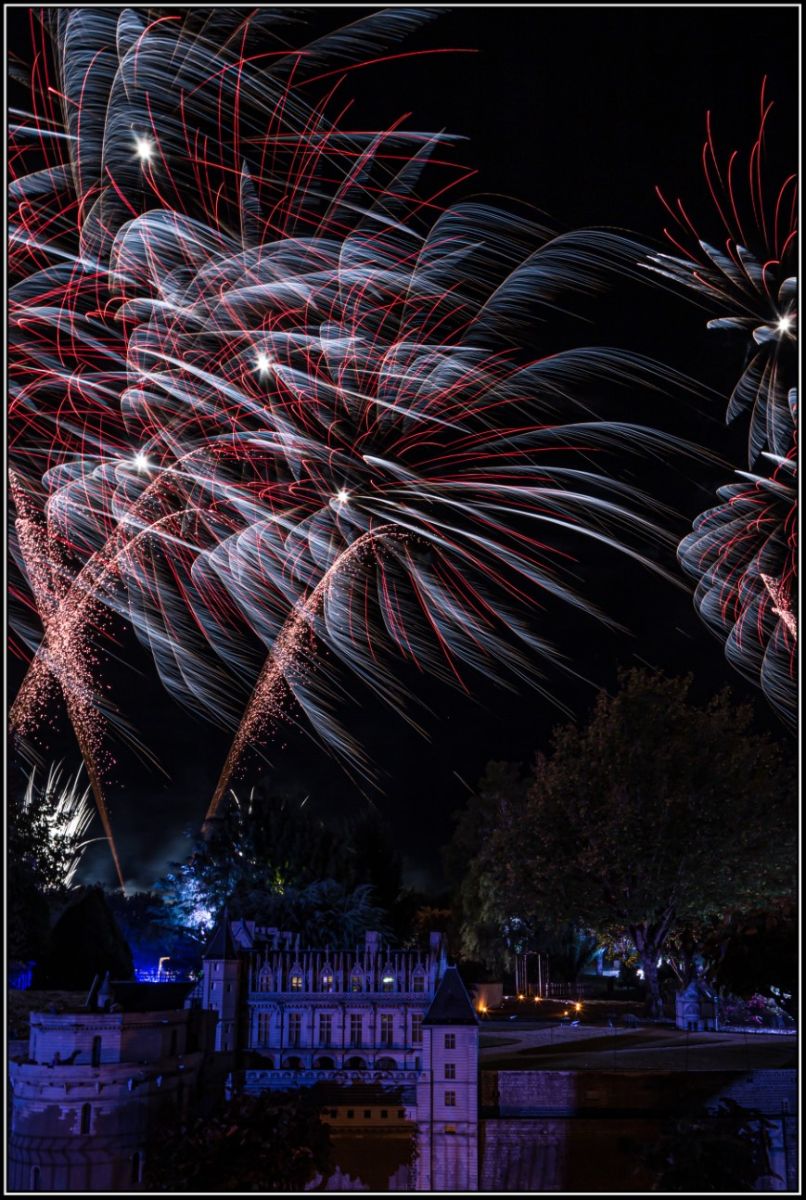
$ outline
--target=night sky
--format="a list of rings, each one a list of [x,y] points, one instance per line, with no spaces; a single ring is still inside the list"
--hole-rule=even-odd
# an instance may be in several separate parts
[[[767,152],[772,181],[795,163],[798,9],[765,8],[457,9],[446,12],[400,48],[458,51],[406,59],[352,72],[342,94],[355,95],[355,126],[379,128],[410,111],[409,128],[451,131],[466,138],[451,154],[479,171],[453,197],[482,194],[534,206],[557,231],[594,225],[616,227],[659,242],[665,221],[654,187],[684,198],[706,241],[720,238],[699,167],[706,111],[711,108],[719,150],[748,149],[757,133],[759,90],[765,74],[774,109]],[[400,720],[365,697],[350,719],[380,771],[375,803],[391,822],[406,856],[409,882],[439,886],[439,848],[451,834],[451,817],[490,759],[529,760],[562,714],[537,694],[507,693],[478,678],[469,699],[418,678],[412,684],[433,710],[430,743],[421,740]],[[613,686],[618,667],[645,664],[694,674],[697,699],[729,683],[739,697],[754,699],[760,727],[785,735],[761,697],[726,665],[720,644],[703,628],[692,607],[689,584],[679,572],[680,588],[661,581],[616,555],[591,554],[579,565],[585,592],[629,630],[618,634],[566,610],[535,611],[535,625],[591,684],[554,672],[549,680],[559,699],[580,716],[592,706],[595,685]],[[121,653],[136,669],[111,664],[108,676],[169,780],[122,748],[107,791],[124,867],[131,880],[146,886],[189,847],[183,832],[203,817],[228,746],[227,736],[179,710],[161,689],[144,654],[130,638]],[[632,419],[688,437],[740,467],[745,456],[746,429],[726,430],[723,404],[742,368],[743,349],[704,327],[709,316],[683,297],[623,280],[602,300],[581,303],[579,321],[548,322],[537,338],[547,352],[572,344],[622,346],[677,368],[716,390],[707,404],[682,395],[631,395]],[[354,812],[368,802],[331,760],[300,736],[267,747],[270,769],[252,760],[242,788],[267,772],[278,786],[298,789],[320,814]],[[680,513],[675,529],[682,537],[695,515],[712,504],[715,487],[731,479],[728,465],[685,463],[641,464],[632,456],[625,469]],[[357,9],[301,10],[312,36],[356,18]],[[44,752],[77,766],[78,754],[66,723]],[[87,877],[113,881],[108,854],[99,846],[87,859]],[[19,58],[28,59],[23,13],[11,12],[10,41]],[[610,398],[602,397],[602,415],[611,415]],[[11,663],[12,690],[21,672]]]

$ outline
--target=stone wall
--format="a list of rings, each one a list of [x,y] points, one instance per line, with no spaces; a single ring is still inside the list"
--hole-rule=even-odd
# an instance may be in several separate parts
[[[759,1070],[751,1072],[711,1072],[671,1073],[639,1072],[481,1071],[480,1191],[646,1191],[651,1182],[636,1165],[638,1147],[656,1140],[670,1117],[717,1106],[721,1098],[730,1098],[745,1107],[758,1109],[772,1120],[772,1167],[779,1177],[766,1180],[764,1190],[797,1190],[797,1083],[795,1070]]]

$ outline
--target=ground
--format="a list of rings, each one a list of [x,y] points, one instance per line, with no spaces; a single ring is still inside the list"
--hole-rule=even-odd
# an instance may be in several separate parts
[[[492,1021],[482,1023],[480,1042],[480,1066],[487,1069],[508,1070],[592,1070],[723,1071],[797,1067],[798,1039],[793,1035],[731,1033],[727,1031],[712,1033],[689,1033],[667,1026],[650,1026],[634,1029],[619,1027],[571,1026],[552,1023],[540,1026],[536,1023]]]

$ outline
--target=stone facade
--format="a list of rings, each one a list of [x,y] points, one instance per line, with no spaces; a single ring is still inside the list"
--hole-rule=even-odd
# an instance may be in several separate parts
[[[109,1010],[82,1009],[31,1014],[27,1055],[9,1063],[11,1095],[11,1119],[9,1143],[9,1190],[14,1191],[140,1191],[148,1141],[161,1115],[197,1104],[202,1066],[211,1047],[215,1024],[208,1013],[190,1011],[181,1007],[186,989],[170,995],[159,985],[134,985],[128,989],[130,1006],[118,999]],[[160,1007],[167,1002],[177,1007]]]

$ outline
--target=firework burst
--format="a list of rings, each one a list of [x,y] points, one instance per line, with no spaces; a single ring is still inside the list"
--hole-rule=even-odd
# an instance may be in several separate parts
[[[259,746],[273,726],[295,719],[361,777],[372,767],[342,718],[351,676],[412,723],[417,697],[396,677],[395,660],[469,692],[473,673],[509,686],[548,688],[539,664],[558,661],[549,638],[536,630],[543,602],[562,601],[602,617],[575,588],[575,546],[590,538],[653,566],[659,531],[643,499],[602,470],[605,452],[633,445],[666,453],[670,442],[642,426],[604,423],[576,397],[593,381],[606,390],[626,381],[657,385],[653,367],[607,349],[534,354],[534,335],[567,290],[595,286],[591,238],[560,236],[481,201],[440,207],[446,168],[435,161],[444,138],[395,128],[370,134],[344,130],[304,97],[329,58],[342,66],[402,36],[428,13],[402,9],[372,15],[302,52],[261,49],[282,17],[270,12],[156,17],[81,9],[55,11],[56,70],[45,74],[46,52],[37,55],[33,90],[39,104],[13,128],[12,459],[19,501],[15,546],[42,632],[22,618],[18,634],[34,657],[12,712],[16,730],[32,729],[59,686],[86,757],[99,757],[97,660],[107,612],[126,619],[150,653],[163,684],[180,703],[237,731],[211,809],[215,809],[249,746]],[[440,178],[425,191],[425,168]]]
[[[683,256],[660,254],[652,258],[652,269],[692,291],[700,301],[721,314],[708,322],[710,329],[737,331],[747,337],[747,363],[727,405],[727,421],[749,415],[748,471],[737,471],[740,480],[718,490],[722,503],[695,519],[692,533],[680,544],[679,556],[684,569],[697,580],[695,603],[705,623],[724,641],[730,664],[759,686],[785,721],[793,726],[797,717],[797,391],[797,301],[796,256],[797,176],[789,174],[778,189],[767,188],[763,168],[765,130],[772,107],[762,85],[759,133],[747,160],[743,187],[739,182],[740,156],[734,151],[723,165],[716,154],[709,115],[702,161],[709,192],[726,237],[722,249],[702,241],[680,199],[673,205],[660,196],[676,225],[665,232]]]

